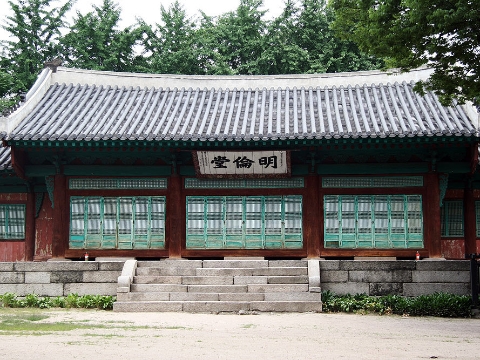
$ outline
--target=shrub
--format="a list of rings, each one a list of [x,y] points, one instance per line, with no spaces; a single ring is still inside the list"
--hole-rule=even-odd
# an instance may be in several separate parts
[[[470,317],[472,303],[469,296],[457,295],[442,293],[438,293],[416,297],[404,297],[396,295],[381,296],[381,297],[368,296],[365,294],[349,295],[336,295],[329,291],[322,292],[323,312],[343,312],[366,313],[393,314],[419,316],[458,317]]]
[[[70,294],[65,297],[60,297],[62,296],[52,298],[48,297],[40,297],[35,294],[29,294],[22,298],[18,298],[14,293],[5,293],[4,295],[0,295],[0,307],[21,308],[26,307],[37,308],[41,308],[45,309],[54,307],[59,308],[84,308],[91,309],[96,308],[102,310],[113,310],[113,305],[116,300],[115,296],[88,295],[80,296],[74,293]]]

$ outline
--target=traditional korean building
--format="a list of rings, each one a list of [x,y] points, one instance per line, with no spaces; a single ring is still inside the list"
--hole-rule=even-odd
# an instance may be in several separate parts
[[[0,152],[0,261],[39,261],[58,258],[81,259],[87,251],[91,257],[134,257],[138,259],[179,258],[221,258],[231,256],[277,258],[321,258],[390,257],[413,260],[418,250],[421,257],[459,259],[470,253],[480,252],[480,184],[478,172],[479,113],[472,104],[444,107],[432,92],[421,96],[413,91],[414,83],[430,75],[426,69],[403,74],[374,72],[311,75],[259,76],[196,76],[114,73],[71,69],[53,66],[45,68],[19,108],[0,120],[3,147]]]

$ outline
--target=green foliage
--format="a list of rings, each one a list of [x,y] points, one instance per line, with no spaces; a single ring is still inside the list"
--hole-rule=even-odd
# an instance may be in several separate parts
[[[480,39],[477,35],[480,31],[480,12],[472,10],[473,3],[469,0],[444,1],[430,0],[383,0],[379,1],[363,0],[331,0],[331,5],[336,13],[336,19],[333,23],[333,27],[342,38],[355,41],[362,50],[385,59],[387,67],[396,67],[407,70],[424,65],[431,67],[434,71],[429,80],[419,85],[418,90],[435,90],[444,104],[450,104],[453,98],[461,101],[478,99],[480,95]]]
[[[25,91],[31,87],[45,62],[59,56],[60,52],[58,41],[61,29],[65,26],[64,19],[65,14],[73,5],[75,1],[67,1],[63,4],[57,5],[57,0],[17,0],[8,2],[14,14],[6,17],[6,23],[3,27],[13,39],[5,42],[0,61],[0,66],[14,78],[13,86],[7,93],[16,94]]]
[[[158,24],[156,29],[152,29],[149,25],[140,20],[141,29],[145,35],[143,42],[145,53],[150,54],[146,60],[149,66],[145,71],[159,73],[184,74],[203,74],[205,71],[202,67],[200,55],[201,49],[198,43],[196,27],[195,23],[187,16],[185,11],[177,0],[166,10],[162,4],[160,10],[160,16],[161,22]]]
[[[63,308],[84,308],[88,309],[113,310],[113,304],[116,300],[116,298],[112,296],[90,295],[79,296],[78,294],[70,294],[65,297],[40,297],[35,294],[29,294],[22,298],[17,297],[17,295],[10,293],[6,293],[0,296],[0,307],[17,308],[37,308],[46,309],[54,307]]]
[[[471,298],[467,296],[463,296],[443,293],[438,293],[416,297],[404,297],[396,295],[390,295],[378,297],[370,296],[363,294],[349,295],[336,295],[329,291],[322,292],[323,312],[342,312],[365,313],[392,314],[418,316],[459,317],[464,317],[466,318],[471,316]]]
[[[60,43],[67,66],[96,70],[123,72],[130,71],[138,71],[138,68],[143,61],[142,57],[135,54],[135,46],[140,43],[142,33],[142,29],[135,29],[128,27],[122,30],[116,29],[120,20],[121,9],[111,0],[104,0],[101,7],[93,6],[94,10],[84,15],[78,12],[73,24],[66,35],[60,39]]]

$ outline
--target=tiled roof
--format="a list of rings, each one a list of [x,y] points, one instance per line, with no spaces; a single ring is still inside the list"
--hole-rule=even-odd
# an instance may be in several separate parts
[[[11,152],[10,147],[0,147],[0,171],[6,170],[10,170],[12,168],[11,159]]]
[[[450,136],[462,136],[477,135],[477,131],[461,106],[443,107],[432,92],[422,96],[413,91],[414,82],[375,83],[346,85],[344,78],[341,85],[318,86],[268,87],[271,83],[268,77],[263,77],[265,87],[252,89],[246,88],[220,88],[225,82],[221,78],[216,82],[217,86],[206,88],[129,87],[121,85],[101,85],[53,83],[33,108],[5,138],[16,140],[69,140],[73,141],[92,140],[182,140],[186,141],[308,139],[374,137]]]

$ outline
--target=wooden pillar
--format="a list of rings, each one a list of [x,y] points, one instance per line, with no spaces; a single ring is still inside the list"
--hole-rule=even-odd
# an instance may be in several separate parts
[[[33,261],[34,254],[35,250],[35,194],[30,188],[27,196],[25,220],[25,261]]]
[[[425,243],[428,248],[430,258],[439,258],[443,257],[441,251],[441,219],[439,174],[434,172],[427,174],[425,178],[426,182],[426,199],[424,199],[424,219]]]
[[[464,221],[465,231],[464,235],[465,243],[465,255],[476,253],[476,217],[475,204],[472,183],[471,178],[469,178],[466,183],[464,191],[464,197],[463,201],[464,207]]]
[[[322,213],[319,208],[318,180],[318,176],[315,174],[310,174],[305,177],[305,184],[306,190],[303,203],[303,226],[304,240],[306,244],[307,258],[316,258],[320,257],[321,226],[322,222],[321,215]]]
[[[183,229],[185,228],[185,215],[184,202],[182,198],[182,177],[175,173],[170,176],[168,185],[168,189],[166,211],[168,230],[167,240],[168,244],[169,256],[171,258],[181,258],[182,244],[184,237],[184,233]]]
[[[53,215],[53,228],[52,251],[53,258],[63,258],[65,255],[65,251],[68,240],[68,231],[69,209],[66,199],[66,179],[64,174],[56,174],[54,178],[53,200],[54,204]]]

